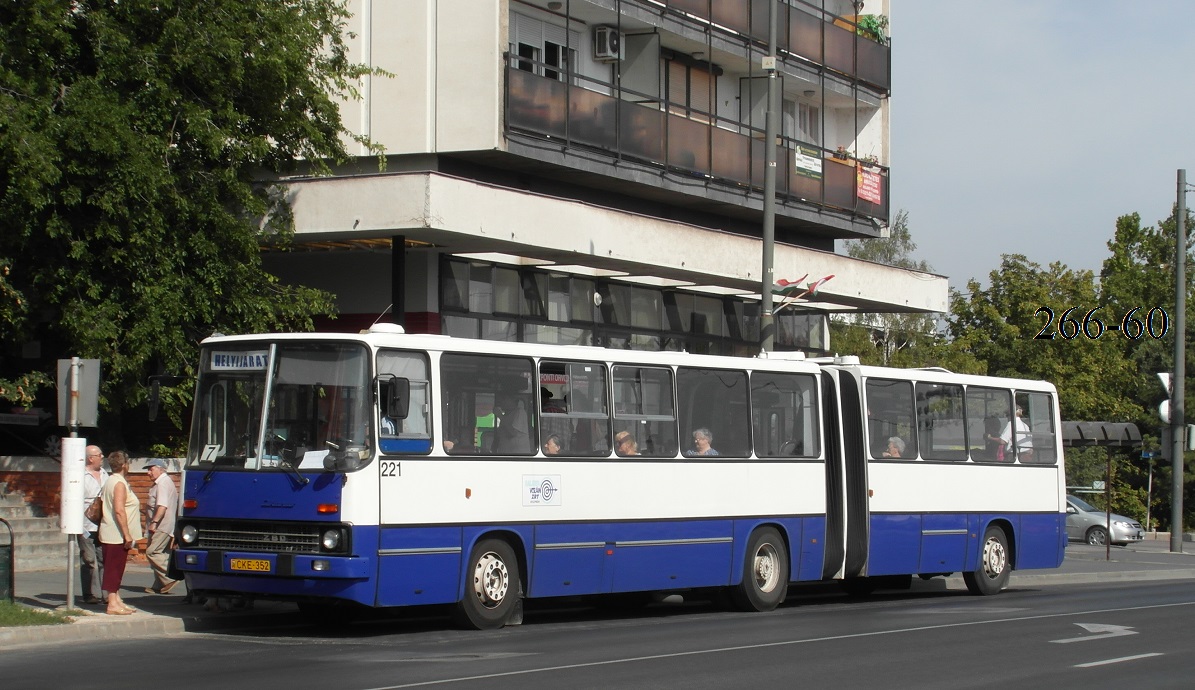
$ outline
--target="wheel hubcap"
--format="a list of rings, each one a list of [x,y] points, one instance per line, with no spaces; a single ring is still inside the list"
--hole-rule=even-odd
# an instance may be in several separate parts
[[[772,592],[778,584],[778,578],[779,570],[777,561],[778,557],[776,549],[770,544],[762,544],[754,557],[753,571],[757,588],[763,592]]]
[[[986,542],[984,549],[984,569],[987,576],[994,579],[1000,576],[1004,571],[1007,565],[1007,553],[1003,544],[998,539],[992,539]]]
[[[494,553],[490,552],[482,556],[477,563],[474,570],[473,585],[474,594],[482,604],[488,608],[493,608],[499,606],[505,598],[509,588],[509,574],[504,562]]]

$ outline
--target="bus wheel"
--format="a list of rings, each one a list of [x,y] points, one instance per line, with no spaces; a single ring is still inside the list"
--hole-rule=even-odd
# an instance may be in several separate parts
[[[742,582],[731,590],[732,603],[741,611],[772,611],[785,599],[789,577],[789,565],[785,547],[780,535],[774,528],[766,527],[755,530],[751,536],[746,549]]]
[[[1005,533],[999,526],[989,526],[985,533],[982,549],[980,565],[975,571],[963,573],[964,582],[971,593],[977,595],[990,595],[998,593],[1007,585],[1011,570],[1010,554]]]
[[[479,542],[473,549],[470,557],[464,598],[458,603],[455,618],[457,623],[463,627],[480,630],[500,628],[511,622],[512,617],[519,606],[522,590],[517,560],[514,551],[505,541],[490,539]]]

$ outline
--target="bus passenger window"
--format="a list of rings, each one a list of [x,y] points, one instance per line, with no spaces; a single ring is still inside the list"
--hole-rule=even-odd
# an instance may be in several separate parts
[[[918,445],[916,431],[917,420],[914,403],[912,382],[905,381],[870,378],[865,382],[868,446],[873,458],[885,458],[888,451],[888,439],[896,435],[904,441],[905,447],[899,458],[918,458]]]
[[[672,370],[665,368],[629,366],[615,366],[613,370],[615,422],[615,431],[628,431],[635,440],[638,453],[647,457],[676,457],[679,447],[678,429],[673,399]]]
[[[432,450],[429,385],[429,365],[425,354],[393,350],[380,350],[377,356],[377,400],[379,436],[378,445],[380,451],[385,454],[427,454]],[[386,414],[391,387],[396,380],[405,380],[410,391],[405,418],[392,418]]]
[[[536,408],[532,361],[524,358],[448,353],[441,357],[441,396],[444,419],[444,437],[442,445],[450,455],[479,454],[531,455],[537,452],[538,444],[532,434]]]
[[[569,362],[544,360],[540,362],[539,374],[540,412],[538,428],[542,452],[549,454],[544,447],[550,437],[555,437],[559,445],[557,454],[571,456],[607,456],[610,449],[610,425],[607,386],[607,370],[604,364],[593,362]]]
[[[751,426],[748,405],[749,390],[746,371],[703,368],[680,367],[677,374],[677,392],[679,416],[684,435],[685,457],[716,455],[734,457],[748,457],[751,449],[750,430]]]
[[[819,418],[816,379],[809,374],[794,374],[766,371],[755,371],[750,375],[752,428],[755,454],[762,458],[816,457],[820,452],[819,439],[820,423]]]

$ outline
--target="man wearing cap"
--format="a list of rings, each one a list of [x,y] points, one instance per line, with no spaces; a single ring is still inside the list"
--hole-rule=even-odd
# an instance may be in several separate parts
[[[152,587],[146,588],[147,593],[168,594],[180,581],[168,578],[169,552],[175,526],[175,516],[177,509],[177,491],[173,481],[167,474],[165,460],[155,458],[149,460],[146,464],[147,471],[153,483],[148,495],[147,526],[149,537],[146,555],[155,574],[155,581]]]

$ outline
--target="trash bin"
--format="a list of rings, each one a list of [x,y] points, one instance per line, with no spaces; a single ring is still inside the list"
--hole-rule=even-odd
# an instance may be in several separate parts
[[[14,570],[15,566],[14,547],[14,534],[10,525],[7,520],[0,518],[7,533],[0,532],[0,600],[7,600],[11,602],[14,600]]]

